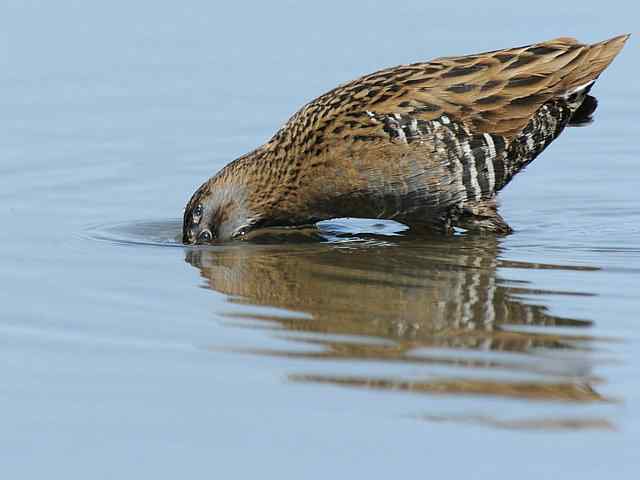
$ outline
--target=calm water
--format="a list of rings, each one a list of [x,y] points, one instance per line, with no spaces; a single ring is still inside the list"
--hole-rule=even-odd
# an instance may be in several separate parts
[[[602,78],[595,91],[602,102],[594,125],[570,129],[502,194],[502,212],[517,232],[507,238],[416,238],[397,224],[371,221],[331,221],[295,234],[273,233],[257,242],[187,250],[177,243],[183,206],[195,187],[230,160],[264,141],[303,103],[339,83],[381,67],[444,55],[496,49],[564,35],[595,41],[638,28],[638,7],[595,9],[585,2],[536,2],[529,11],[506,2],[471,6],[412,1],[391,8],[389,2],[369,2],[366,8],[334,1],[313,5],[296,2],[240,3],[222,6],[198,0],[183,8],[168,2],[4,1],[0,9],[0,314],[0,465],[4,478],[159,478],[204,477],[354,478],[429,474],[441,478],[602,478],[635,478],[640,464],[640,232],[638,114],[640,95],[637,36]]]

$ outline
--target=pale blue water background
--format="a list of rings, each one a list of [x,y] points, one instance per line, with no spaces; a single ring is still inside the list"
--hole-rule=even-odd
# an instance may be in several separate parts
[[[419,240],[400,237],[340,237],[360,225],[331,223],[324,229],[330,243],[231,246],[202,252],[127,242],[172,243],[183,206],[195,187],[229,161],[264,141],[302,104],[339,83],[383,67],[441,56],[497,49],[567,35],[591,42],[638,29],[640,8],[629,2],[442,2],[238,2],[4,1],[0,4],[0,469],[3,478],[375,478],[410,476],[449,478],[637,478],[640,465],[640,257],[638,36],[633,38],[593,91],[602,101],[593,126],[569,130],[502,194],[502,212],[517,233],[497,242]]]

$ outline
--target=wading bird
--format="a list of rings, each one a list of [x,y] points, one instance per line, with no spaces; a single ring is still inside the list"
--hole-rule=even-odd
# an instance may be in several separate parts
[[[527,46],[459,57],[449,57],[382,70],[333,89],[304,106],[264,145],[228,164],[194,193],[184,212],[183,241],[188,244],[203,244],[244,237],[251,231],[262,227],[306,225],[336,217],[392,218],[413,228],[452,233],[454,227],[507,234],[512,230],[497,212],[496,195],[521,170],[532,161],[569,125],[587,124],[598,103],[589,93],[595,81],[624,46],[628,34],[590,45],[582,44],[571,38],[561,38]]]

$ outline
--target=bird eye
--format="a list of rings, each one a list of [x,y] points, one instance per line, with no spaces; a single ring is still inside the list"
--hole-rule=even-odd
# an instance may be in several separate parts
[[[208,242],[212,240],[212,235],[210,231],[208,230],[205,230],[201,231],[198,237],[198,240],[201,242]]]

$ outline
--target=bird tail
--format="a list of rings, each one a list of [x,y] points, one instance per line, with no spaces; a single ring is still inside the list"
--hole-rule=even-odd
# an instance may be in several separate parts
[[[576,66],[562,81],[567,91],[576,91],[582,86],[592,84],[609,65],[620,52],[631,34],[625,34],[600,42],[590,45],[581,54],[582,58],[576,58]]]
[[[562,80],[558,88],[556,97],[543,104],[522,131],[511,140],[507,157],[510,161],[505,161],[503,180],[497,187],[501,189],[521,170],[538,156],[563,130],[567,125],[578,126],[590,123],[592,115],[598,104],[596,98],[588,94],[597,79],[613,60],[623,47],[630,35],[623,35],[588,46],[574,60],[575,67]]]
[[[563,96],[566,100],[568,105],[573,113],[569,121],[569,126],[581,126],[592,122],[591,116],[595,111],[598,104],[597,99],[589,93],[595,82],[603,71],[608,67],[624,46],[630,35],[626,34],[593,44],[584,50],[583,56],[575,69],[563,79],[563,86],[566,92]]]

